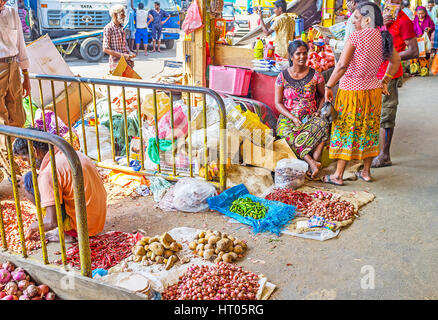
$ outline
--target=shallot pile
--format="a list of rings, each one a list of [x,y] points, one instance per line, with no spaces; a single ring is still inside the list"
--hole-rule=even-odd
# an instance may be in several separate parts
[[[333,195],[332,193],[323,191],[322,190],[318,190],[314,192],[309,195],[313,197],[316,199],[322,200],[327,199],[331,199]]]
[[[180,277],[178,283],[168,287],[162,294],[163,300],[256,300],[256,295],[259,288],[258,276],[251,272],[245,271],[241,268],[228,263],[220,262],[212,266],[191,266],[186,273]]]
[[[136,240],[134,235],[122,232],[113,231],[104,234],[89,238],[89,241],[91,253],[91,266],[93,270],[99,268],[108,269],[116,265],[121,261],[131,255],[131,251],[135,244]],[[67,251],[67,262],[74,267],[80,268],[79,248],[77,243],[74,243]],[[55,263],[61,264],[62,262],[60,259],[55,261]]]
[[[13,263],[8,261],[1,266],[0,275],[0,300],[55,300],[55,293],[51,292],[48,286],[43,284],[38,286],[33,282],[31,281],[30,276],[26,274],[22,268],[17,268]]]
[[[310,204],[307,209],[303,210],[306,217],[317,216],[322,217],[328,220],[335,221],[343,221],[348,220],[354,216],[356,212],[353,204],[347,201],[343,200],[327,200],[316,201]]]
[[[301,209],[305,208],[313,201],[312,197],[305,193],[299,191],[295,191],[292,189],[276,189],[264,198],[264,199],[277,201],[282,202],[286,204],[295,206],[297,209]]]
[[[16,252],[21,253],[21,245],[20,238],[17,221],[17,216],[16,211],[15,204],[11,202],[3,202],[2,205],[3,220],[6,236],[6,240],[8,245],[8,249]],[[31,205],[29,201],[21,201],[21,213],[23,224],[24,233],[29,227],[36,219],[35,207]],[[37,239],[30,239],[25,241],[27,252],[31,251],[41,247],[40,241],[37,237]]]

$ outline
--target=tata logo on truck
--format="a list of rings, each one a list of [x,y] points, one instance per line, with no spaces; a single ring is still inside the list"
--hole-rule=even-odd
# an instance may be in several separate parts
[[[93,19],[92,17],[88,15],[83,15],[81,19],[83,22],[90,23]]]
[[[92,5],[86,4],[82,4],[79,6],[83,9],[92,9]]]

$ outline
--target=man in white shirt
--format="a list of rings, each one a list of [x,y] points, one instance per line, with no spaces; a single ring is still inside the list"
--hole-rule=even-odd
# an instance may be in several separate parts
[[[140,2],[138,5],[138,9],[136,12],[136,33],[135,37],[136,49],[137,56],[138,54],[139,48],[142,41],[143,41],[145,55],[148,55],[147,51],[148,41],[148,28],[149,24],[155,19],[145,10],[144,9],[144,4]],[[149,17],[149,22],[148,20]]]
[[[411,11],[410,6],[410,1],[408,0],[403,0],[402,3],[402,11],[412,20],[414,20],[415,17],[413,12]]]
[[[332,47],[335,53],[342,53],[344,46],[346,41],[349,37],[355,30],[355,27],[353,23],[353,13],[358,5],[363,2],[368,2],[368,0],[350,0],[346,3],[349,13],[350,11],[351,15],[347,21],[346,26],[344,39],[341,40],[331,39],[329,41],[330,46]]]
[[[28,71],[29,61],[26,51],[22,26],[17,9],[6,5],[7,0],[0,0],[0,125],[8,125],[17,127],[21,127],[25,124],[26,116],[22,103],[22,99],[30,94],[30,83]],[[11,174],[10,169],[7,152],[7,140],[5,135],[0,135],[0,164],[9,176]],[[17,174],[21,174],[17,165]],[[23,76],[23,82],[21,82],[21,73]]]

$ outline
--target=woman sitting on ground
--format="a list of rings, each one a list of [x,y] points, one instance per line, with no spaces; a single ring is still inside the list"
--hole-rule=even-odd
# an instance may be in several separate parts
[[[306,65],[309,49],[306,43],[300,40],[295,40],[289,44],[288,49],[290,67],[282,71],[278,76],[276,82],[275,95],[276,107],[280,114],[277,124],[277,135],[282,138],[285,138],[288,143],[297,156],[307,162],[310,168],[311,177],[314,178],[318,173],[321,166],[320,160],[324,142],[328,139],[329,129],[328,122],[319,117],[319,113],[324,103],[324,79],[322,75]]]

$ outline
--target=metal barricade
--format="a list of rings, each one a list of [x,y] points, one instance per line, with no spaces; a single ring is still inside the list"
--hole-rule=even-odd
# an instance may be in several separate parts
[[[160,156],[158,122],[157,92],[165,92],[170,94],[170,117],[172,136],[174,138],[174,94],[186,94],[187,98],[188,137],[187,144],[189,163],[189,171],[187,176],[194,177],[193,169],[191,111],[191,102],[195,94],[202,96],[202,107],[204,136],[203,163],[205,170],[204,178],[222,191],[226,189],[226,112],[224,103],[219,94],[209,88],[149,83],[134,81],[124,81],[108,79],[44,75],[36,75],[32,74],[29,78],[38,80],[41,104],[44,113],[43,89],[41,81],[50,81],[52,91],[53,111],[57,115],[54,85],[57,81],[63,83],[66,102],[67,115],[70,114],[68,84],[77,82],[81,116],[83,141],[81,141],[83,151],[88,157],[84,119],[85,107],[82,103],[81,83],[91,85],[92,91],[95,122],[97,153],[97,159],[93,159],[99,167],[130,173],[135,171],[130,166],[130,143],[128,136],[127,104],[125,90],[127,88],[136,89],[137,109],[137,115],[139,120],[140,152],[141,169],[135,172],[143,175],[157,175],[169,180],[176,180],[184,175],[177,172],[175,153],[176,141],[172,137],[172,168],[171,173],[165,173],[158,163],[156,171],[145,169],[145,159],[142,126],[142,113],[140,99],[140,89],[150,89],[153,93],[153,100],[155,135],[156,146]],[[219,182],[215,182],[209,178],[208,168],[209,168],[207,140],[207,108],[206,99],[208,95],[214,99],[218,106],[219,118],[220,117],[218,170]],[[109,126],[111,138],[112,164],[101,161],[101,148],[99,137],[98,113],[96,103],[96,86],[106,86],[106,96],[108,104]],[[112,86],[121,88],[121,96],[123,108],[123,117],[126,157],[126,166],[116,164],[116,156],[114,135],[111,90]],[[72,143],[72,125],[70,117],[68,117],[69,137]],[[34,123],[34,117],[32,113],[32,123]]]
[[[15,170],[16,165],[14,160],[12,144],[12,138],[22,138],[28,140],[29,156],[29,160],[31,164],[35,200],[43,260],[44,264],[49,264],[45,234],[43,224],[43,216],[35,162],[35,158],[33,142],[37,141],[49,144],[49,150],[54,191],[55,202],[57,221],[61,251],[61,260],[63,265],[67,267],[67,260],[59,188],[58,177],[56,169],[55,152],[55,147],[61,151],[66,157],[69,163],[72,172],[77,231],[81,266],[81,274],[91,278],[91,258],[89,242],[83,174],[82,167],[78,156],[70,144],[61,137],[44,132],[2,125],[0,125],[0,134],[7,136],[7,148],[11,174],[11,178],[17,218],[17,222],[21,246],[21,253],[24,259],[28,257],[22,217],[18,183]],[[2,243],[2,247],[4,251],[8,251],[8,245],[6,237],[7,229],[5,231],[2,208],[0,203],[0,231]]]

